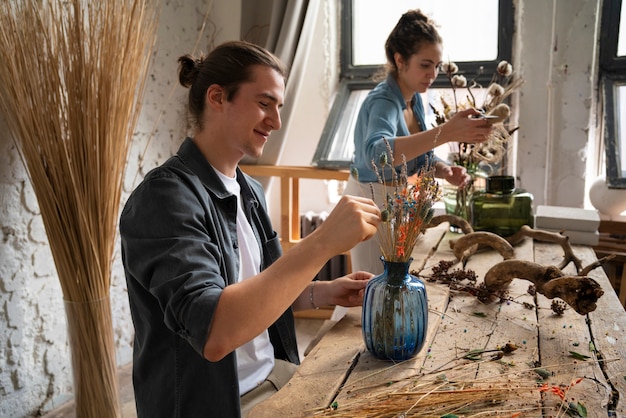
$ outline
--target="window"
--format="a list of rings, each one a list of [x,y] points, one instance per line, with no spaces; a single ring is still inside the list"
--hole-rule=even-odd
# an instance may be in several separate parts
[[[602,86],[604,111],[604,143],[606,159],[606,176],[608,186],[614,188],[626,188],[626,28],[619,25],[626,12],[622,5],[622,0],[616,1],[605,1],[603,5],[600,48],[600,78]]]
[[[380,2],[368,0],[341,0],[341,77],[339,90],[333,104],[312,162],[314,166],[339,169],[349,168],[354,148],[353,141],[353,129],[361,102],[375,83],[372,78],[385,64],[384,42],[402,14],[411,8],[419,8],[434,19],[439,26],[439,31],[444,41],[444,61],[454,61],[460,66],[460,73],[473,79],[482,67],[478,82],[488,84],[499,61],[510,60],[513,28],[513,0],[484,0],[477,7],[476,3],[465,0],[440,0],[435,2],[426,0],[395,0],[380,8]],[[423,99],[427,112],[433,96],[437,89],[448,87],[448,80],[440,75]]]

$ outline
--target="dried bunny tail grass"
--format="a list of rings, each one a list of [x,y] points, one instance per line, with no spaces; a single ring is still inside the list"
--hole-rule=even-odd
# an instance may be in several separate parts
[[[72,358],[76,415],[88,417],[121,417],[117,384],[115,351],[109,295],[112,262],[123,179],[130,144],[139,113],[149,64],[156,37],[157,11],[155,0],[119,0],[114,2],[94,0],[22,0],[0,2],[0,109],[25,165],[36,195],[63,292]]]
[[[520,87],[524,84],[524,79],[517,77],[518,78],[513,78],[504,86],[504,90],[501,94],[493,96],[493,95],[489,96],[489,99],[484,105],[486,109],[492,109],[500,104],[505,102],[512,94],[518,91]]]
[[[510,117],[511,113],[510,107],[507,104],[501,103],[489,111],[489,115],[496,116],[498,118],[493,120],[490,122],[494,124],[506,121]]]

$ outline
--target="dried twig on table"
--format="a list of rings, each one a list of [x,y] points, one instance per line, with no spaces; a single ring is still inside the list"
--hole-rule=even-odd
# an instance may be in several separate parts
[[[419,274],[430,282],[437,282],[447,285],[451,290],[465,292],[477,297],[479,301],[486,303],[496,299],[503,301],[506,300],[515,303],[519,303],[508,295],[508,291],[504,290],[493,293],[489,293],[483,283],[477,285],[477,275],[473,270],[462,268],[450,271],[450,269],[456,262],[454,261],[440,260],[438,264],[432,267],[432,275],[428,276],[418,272],[412,272],[412,274]]]
[[[472,382],[452,382],[444,380],[418,384],[416,388],[397,391],[381,392],[367,395],[365,399],[358,399],[354,401],[335,402],[327,409],[315,411],[305,416],[362,417],[395,417],[400,416],[407,417],[438,418],[449,413],[461,410],[490,417],[494,412],[502,413],[502,403],[513,396],[517,396],[537,389],[535,384],[520,384],[513,386],[500,385],[495,383],[478,385]],[[536,412],[540,410],[540,404],[527,406],[526,412]],[[519,410],[515,409],[510,411],[512,415]]]
[[[599,259],[585,267],[577,274],[580,276],[585,276],[591,271],[596,268],[601,267],[602,265],[616,257],[616,254],[611,254]]]
[[[514,234],[505,238],[509,243],[513,246],[520,244],[526,237],[527,236],[524,230],[520,229]]]
[[[508,376],[507,383],[503,383],[502,377],[474,378],[475,368],[467,369],[468,363],[499,361],[501,357],[513,354],[517,347],[506,344],[495,349],[483,349],[469,350],[451,361],[462,361],[449,367],[450,362],[431,370],[410,375],[402,379],[382,382],[378,381],[373,385],[366,377],[360,384],[350,383],[349,397],[332,402],[325,408],[318,408],[302,412],[302,416],[363,417],[427,417],[438,418],[463,411],[466,416],[501,416],[516,417],[523,413],[554,412],[543,407],[540,400],[529,402],[527,393],[551,391],[558,395],[567,395],[568,390],[583,379],[575,379],[570,386],[559,386],[560,392],[547,385],[539,386],[535,380],[539,369],[549,374],[549,370],[564,366],[563,364],[510,370],[505,374]],[[524,405],[508,406],[501,403],[512,398],[525,399]],[[454,371],[455,379],[449,380],[444,372]]]
[[[505,239],[493,233],[482,231],[474,232],[469,224],[465,220],[453,215],[441,215],[433,218],[428,227],[433,227],[445,221],[461,227],[465,234],[458,239],[449,241],[451,247],[457,260],[465,262],[479,247],[487,246],[497,250],[505,260],[491,267],[485,276],[483,286],[475,286],[477,297],[484,302],[494,299],[496,295],[501,295],[512,279],[517,278],[531,281],[535,286],[535,292],[540,293],[550,299],[561,298],[577,312],[583,315],[596,310],[596,302],[604,293],[599,284],[586,275],[592,270],[602,265],[613,257],[607,256],[583,268],[582,262],[574,253],[567,235],[541,230],[537,230],[525,225],[515,234]],[[564,250],[564,260],[557,266],[544,266],[533,262],[518,260],[513,260],[514,256],[513,245],[521,242],[525,237],[544,242],[558,243]],[[565,276],[562,271],[570,262],[574,263],[578,276]]]
[[[578,274],[582,269],[582,261],[575,255],[569,242],[569,237],[560,233],[534,229],[524,224],[521,228],[518,234],[529,237],[538,241],[555,243],[559,244],[563,248],[564,254],[564,260],[558,265],[559,269],[563,269],[571,262],[573,262],[576,268]]]
[[[520,260],[505,260],[492,267],[486,274],[484,280],[485,285],[489,292],[493,293],[504,288],[515,278],[528,280],[534,283],[537,292],[550,299],[558,297],[562,299],[572,307],[577,313],[584,315],[596,309],[596,302],[604,293],[599,284],[590,277],[582,276],[564,276],[560,269],[554,266],[544,266],[533,262]]]

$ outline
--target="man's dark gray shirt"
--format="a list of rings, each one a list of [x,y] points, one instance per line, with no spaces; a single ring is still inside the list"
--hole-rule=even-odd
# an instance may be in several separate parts
[[[209,362],[202,357],[203,349],[219,298],[225,287],[237,281],[239,268],[239,257],[236,221],[237,198],[226,190],[222,182],[191,139],[187,137],[176,154],[159,167],[149,172],[127,201],[120,218],[121,252],[127,282],[131,312],[135,329],[133,364],[133,378],[138,418],[238,417],[240,413],[236,357],[234,352],[217,362]],[[244,209],[261,248],[263,270],[282,254],[279,238],[271,226],[262,187],[258,182],[237,169],[237,179],[240,185]],[[299,364],[292,311],[288,310],[268,329],[276,358]]]

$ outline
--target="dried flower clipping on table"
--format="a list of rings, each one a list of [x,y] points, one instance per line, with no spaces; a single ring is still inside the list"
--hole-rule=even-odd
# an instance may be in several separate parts
[[[433,205],[441,196],[439,186],[434,176],[434,166],[427,165],[422,168],[410,182],[407,173],[407,165],[404,155],[400,174],[396,173],[391,147],[388,141],[384,138],[388,152],[381,154],[378,162],[372,161],[372,168],[378,177],[378,183],[382,185],[383,196],[377,196],[371,184],[370,189],[372,198],[380,207],[382,221],[377,232],[377,237],[381,253],[386,260],[392,262],[405,262],[409,260],[414,247],[418,239],[422,235],[433,216]],[[352,175],[358,179],[358,170],[352,169]],[[386,178],[386,173],[390,173],[391,179]]]

